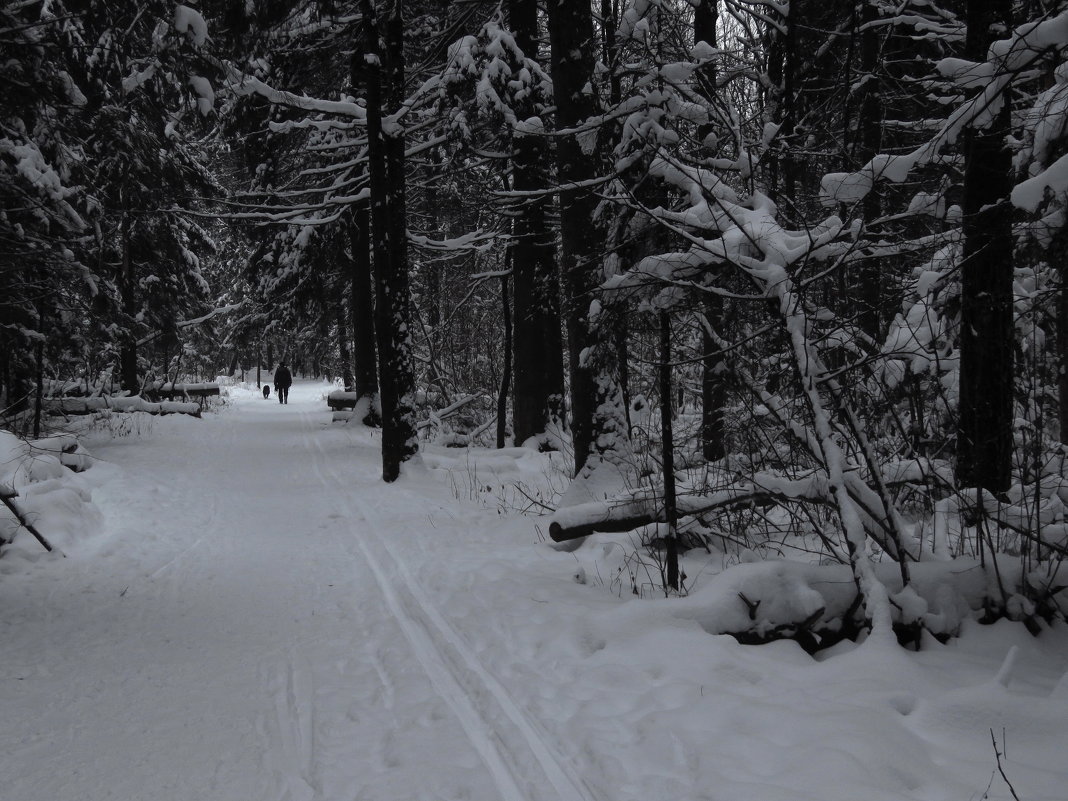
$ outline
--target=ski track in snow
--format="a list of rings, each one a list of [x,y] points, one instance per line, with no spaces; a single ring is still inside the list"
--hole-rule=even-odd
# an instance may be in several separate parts
[[[107,534],[58,571],[21,608],[20,640],[4,643],[17,657],[18,694],[0,695],[0,714],[20,725],[0,728],[0,770],[15,777],[0,794],[15,801],[102,801],[106,798],[163,801],[415,801],[419,799],[530,801],[594,801],[565,771],[532,725],[465,647],[420,589],[413,595],[402,563],[373,534],[381,519],[350,497],[380,489],[377,446],[326,426],[320,387],[305,387],[287,407],[251,401],[196,423],[164,421],[136,442],[105,440],[96,450],[122,467],[97,493],[107,519]],[[435,505],[413,493],[405,497],[418,517]],[[22,596],[39,588],[30,577]],[[3,589],[16,593],[17,575]]]
[[[277,801],[313,801],[317,796],[312,769],[312,757],[315,748],[314,735],[314,709],[310,681],[310,667],[298,656],[291,653],[283,665],[275,664],[261,668],[261,680],[275,705],[275,717],[268,723],[269,716],[260,717],[259,730],[267,745],[264,750],[263,768],[275,775],[278,786]]]
[[[307,447],[314,452],[316,473],[324,483],[336,489],[348,519],[362,521],[362,526],[349,525],[354,556],[368,564],[394,617],[438,693],[446,700],[495,782],[503,801],[530,801],[538,797],[560,801],[595,801],[592,791],[565,764],[531,718],[523,712],[498,680],[489,672],[434,605],[386,540],[377,534],[386,524],[356,493],[346,492],[346,483],[333,467],[328,466],[329,478],[323,470],[328,458],[320,440],[312,435],[304,440]],[[526,778],[517,753],[532,755],[550,787]]]
[[[976,629],[957,642],[911,654],[895,648],[847,647],[816,662],[786,643],[751,650],[726,637],[704,637],[695,621],[674,618],[666,603],[621,603],[609,593],[572,582],[573,557],[529,546],[527,524],[450,498],[444,481],[416,465],[400,483],[383,485],[377,435],[362,427],[330,426],[321,386],[301,382],[287,407],[239,392],[233,407],[199,420],[145,420],[131,437],[102,436],[87,444],[105,463],[89,472],[106,527],[60,560],[26,549],[0,566],[0,801],[657,801],[663,797],[694,801],[953,801],[982,795],[993,771],[988,729],[1007,739],[1006,766],[1023,798],[1063,801],[1068,640],[1063,629],[1043,642],[1010,624]],[[1011,689],[992,680],[1010,642],[1021,654]],[[480,466],[438,453],[474,482]],[[1009,801],[1008,791],[995,781],[990,801]]]

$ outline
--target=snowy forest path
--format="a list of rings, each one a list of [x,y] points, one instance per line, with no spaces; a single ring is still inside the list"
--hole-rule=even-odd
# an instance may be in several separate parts
[[[556,801],[589,801],[595,797],[589,787],[578,777],[533,720],[519,705],[439,611],[388,540],[378,533],[388,528],[388,521],[357,493],[345,493],[345,476],[329,461],[320,439],[311,439],[321,465],[318,471],[326,481],[337,484],[352,536],[345,539],[345,546],[358,561],[370,566],[386,603],[432,683],[449,705],[465,733],[494,778],[501,799],[519,801],[541,798]],[[416,498],[410,496],[406,509],[418,504]],[[412,495],[400,487],[401,494]]]
[[[94,496],[105,515],[105,532],[95,544],[57,567],[54,561],[0,585],[9,630],[0,667],[17,680],[17,692],[0,695],[0,717],[34,724],[0,731],[0,765],[49,764],[49,770],[4,771],[13,777],[3,796],[24,801],[104,798],[223,801],[393,801],[446,798],[513,801],[589,801],[593,795],[432,602],[403,560],[420,550],[419,539],[446,507],[399,485],[383,491],[377,443],[369,432],[329,427],[322,385],[297,383],[288,405],[249,396],[203,421],[156,419],[133,436],[100,438],[92,449],[103,460]],[[62,760],[32,758],[51,751]]]

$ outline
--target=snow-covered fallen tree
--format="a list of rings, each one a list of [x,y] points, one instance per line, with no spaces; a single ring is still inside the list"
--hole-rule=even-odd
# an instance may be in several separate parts
[[[202,398],[219,396],[221,392],[219,384],[202,382],[198,383],[185,383],[163,382],[144,389],[142,394],[153,400],[159,397],[170,401],[177,396],[185,398]]]
[[[108,411],[115,412],[141,412],[154,415],[183,414],[200,418],[202,409],[201,404],[194,402],[164,401],[158,402],[147,401],[140,396],[124,397],[60,398],[46,399],[43,404],[46,412],[53,415],[74,416],[91,414]]]
[[[866,627],[861,595],[848,563],[815,563],[777,558],[763,559],[751,551],[742,554],[741,563],[716,551],[687,559],[683,569],[702,573],[687,596],[672,599],[672,616],[697,621],[708,634],[726,634],[751,644],[791,638],[813,653],[844,639],[855,639]],[[987,555],[983,558],[934,558],[910,565],[908,584],[903,583],[898,564],[886,560],[872,565],[875,578],[887,589],[892,628],[900,641],[918,645],[924,632],[942,642],[958,634],[963,620],[991,621],[1001,616],[1021,621],[1034,633],[1043,629],[1045,622],[1063,616],[1068,607],[1068,570],[1058,558],[1034,562],[1027,569],[1015,555]],[[643,595],[644,571],[656,571],[662,537],[647,538],[654,559],[635,555],[635,536],[597,533],[587,538],[574,555],[580,566],[575,578],[581,583],[592,582],[591,576],[622,593]],[[662,534],[666,526],[650,526],[649,534]]]

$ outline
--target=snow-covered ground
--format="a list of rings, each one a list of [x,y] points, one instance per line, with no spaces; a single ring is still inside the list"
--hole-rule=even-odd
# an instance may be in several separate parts
[[[755,647],[706,633],[671,600],[619,598],[610,581],[574,579],[589,554],[559,553],[543,545],[532,520],[468,498],[484,494],[475,482],[538,481],[544,457],[437,450],[395,486],[382,484],[376,436],[365,429],[331,425],[322,384],[297,383],[287,406],[235,389],[227,407],[202,419],[130,415],[112,432],[98,430],[85,440],[100,462],[78,477],[102,515],[85,536],[62,539],[67,559],[46,554],[24,533],[0,560],[0,797],[8,801],[401,801],[420,799],[535,801],[841,801],[1010,799],[1010,788],[998,773],[992,731],[1004,771],[1021,800],[1068,800],[1068,627],[1060,625],[1035,639],[1017,624],[966,625],[962,638],[913,653],[873,640],[810,657],[791,642]],[[1018,646],[1012,671],[1001,669],[1013,645]]]

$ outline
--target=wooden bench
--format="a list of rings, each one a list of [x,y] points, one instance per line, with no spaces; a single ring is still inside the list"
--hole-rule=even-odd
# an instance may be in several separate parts
[[[354,409],[359,398],[358,393],[340,390],[334,390],[327,397],[327,401],[329,408],[333,411],[350,410]]]

